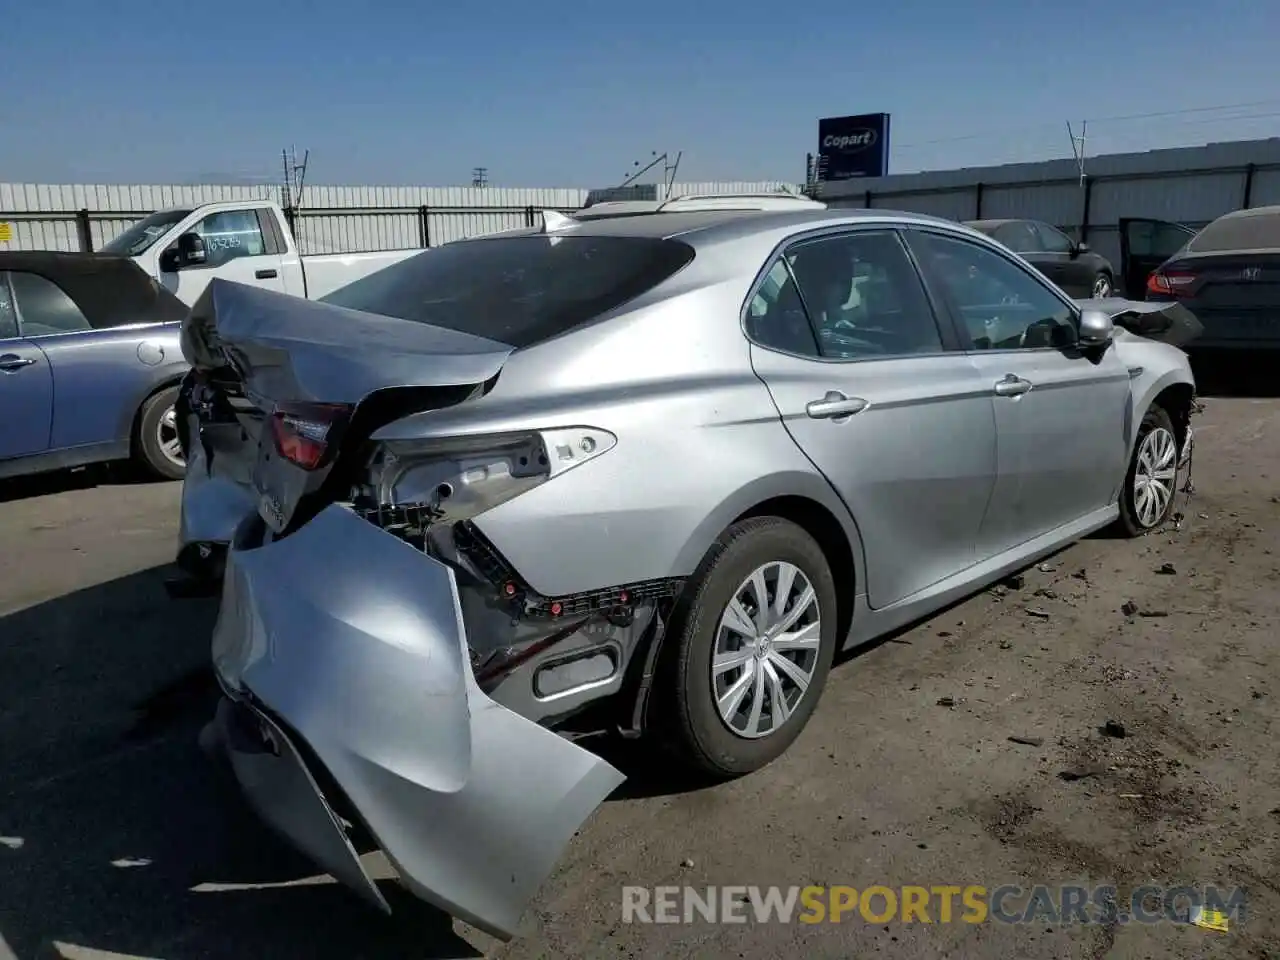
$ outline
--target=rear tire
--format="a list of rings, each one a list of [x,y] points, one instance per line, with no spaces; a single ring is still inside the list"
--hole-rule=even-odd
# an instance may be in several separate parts
[[[1168,412],[1154,404],[1144,416],[1140,424],[1119,500],[1120,512],[1118,528],[1127,538],[1142,536],[1160,527],[1173,513],[1178,471],[1179,452],[1176,433]]]
[[[1095,277],[1091,289],[1091,295],[1093,299],[1104,299],[1113,296],[1114,292],[1114,283],[1111,275],[1104,271],[1100,271]]]
[[[673,614],[665,644],[653,729],[682,763],[701,773],[728,779],[766,766],[786,750],[808,722],[825,684],[836,646],[837,608],[835,583],[822,549],[804,529],[779,517],[761,517],[734,524],[715,543],[692,578]],[[762,616],[753,600],[762,584],[768,607]],[[743,626],[755,639],[724,626],[726,618],[741,621]],[[715,657],[737,664],[717,672],[712,666]],[[779,607],[777,593],[782,585],[788,589]]]
[[[138,464],[154,477],[167,480],[183,479],[185,472],[185,462],[180,441],[175,406],[179,391],[177,385],[158,391],[147,399],[140,409],[133,446],[133,455]]]

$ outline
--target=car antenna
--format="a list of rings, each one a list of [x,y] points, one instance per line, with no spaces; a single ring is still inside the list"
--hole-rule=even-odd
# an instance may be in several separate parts
[[[543,221],[541,233],[549,233],[577,225],[580,221],[555,210],[543,209],[542,214]]]

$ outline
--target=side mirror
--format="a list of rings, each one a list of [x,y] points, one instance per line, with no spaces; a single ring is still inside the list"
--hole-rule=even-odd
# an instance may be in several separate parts
[[[1115,328],[1111,315],[1102,310],[1086,309],[1080,314],[1078,345],[1085,348],[1093,348],[1104,347],[1113,341]]]
[[[202,264],[206,262],[207,256],[203,240],[199,235],[193,232],[181,234],[177,242],[177,250],[179,265],[183,267]]]

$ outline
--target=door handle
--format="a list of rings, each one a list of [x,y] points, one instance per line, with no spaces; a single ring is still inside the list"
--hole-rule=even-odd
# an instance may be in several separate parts
[[[994,383],[994,392],[997,396],[1006,397],[1015,397],[1028,393],[1032,388],[1032,383],[1013,374],[1007,374],[1003,379]]]
[[[255,279],[272,279],[278,277],[278,270],[269,268],[267,269],[260,269],[255,271]]]
[[[828,391],[822,400],[811,401],[806,406],[806,413],[810,418],[819,419],[840,419],[859,413],[868,407],[869,403],[864,399],[856,397],[849,397],[838,391]]]
[[[24,358],[14,354],[5,354],[0,356],[0,371],[7,372],[14,372],[27,366],[34,364],[36,360],[32,358]]]

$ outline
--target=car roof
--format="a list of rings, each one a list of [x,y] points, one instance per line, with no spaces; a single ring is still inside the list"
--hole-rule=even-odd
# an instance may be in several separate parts
[[[997,229],[1011,223],[1034,222],[1027,218],[1000,218],[996,219],[988,219],[964,221],[965,225],[974,229],[984,232]]]
[[[546,233],[562,236],[607,236],[661,239],[679,238],[698,245],[741,239],[757,234],[786,233],[829,226],[854,225],[861,223],[888,223],[944,226],[959,232],[976,232],[955,221],[913,212],[871,208],[830,208],[762,211],[750,210],[703,210],[683,212],[664,212],[576,221],[566,216],[549,230],[542,228],[527,228],[479,237],[458,242],[480,242],[501,237],[530,236]]]
[[[88,317],[94,328],[121,322],[170,322],[182,319],[188,309],[181,301],[128,257],[78,252],[39,251],[0,251],[0,271],[33,273],[52,281],[65,291]]]

